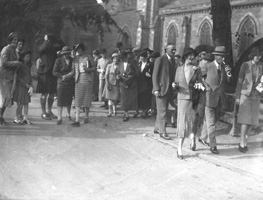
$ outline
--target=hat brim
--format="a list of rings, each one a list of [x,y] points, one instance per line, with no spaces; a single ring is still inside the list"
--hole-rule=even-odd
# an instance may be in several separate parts
[[[71,51],[65,51],[60,53],[62,55],[68,54],[71,54]]]
[[[195,52],[188,52],[181,57],[184,59],[190,54],[194,54],[195,58],[198,54]]]
[[[223,56],[227,55],[227,53],[219,52],[212,52],[213,55],[223,55]]]
[[[112,55],[112,57],[110,58],[120,57],[120,55]]]

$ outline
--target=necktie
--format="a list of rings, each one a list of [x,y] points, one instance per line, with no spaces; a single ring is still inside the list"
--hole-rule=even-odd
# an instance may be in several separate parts
[[[219,66],[217,70],[218,74],[218,79],[220,82],[221,78],[221,66]]]

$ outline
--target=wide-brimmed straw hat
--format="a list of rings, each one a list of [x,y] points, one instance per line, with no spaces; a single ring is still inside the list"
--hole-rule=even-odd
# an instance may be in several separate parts
[[[188,55],[193,53],[196,57],[197,55],[197,54],[195,50],[192,48],[190,47],[186,49],[182,57],[184,60],[187,56]]]
[[[223,46],[217,46],[214,51],[214,52],[211,53],[214,55],[220,55],[224,56],[227,55],[227,52],[225,47]]]

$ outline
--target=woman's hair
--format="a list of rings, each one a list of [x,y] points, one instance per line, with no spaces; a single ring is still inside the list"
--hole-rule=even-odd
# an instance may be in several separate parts
[[[23,51],[20,55],[19,61],[20,60],[21,62],[25,61],[23,60],[26,55],[31,55],[32,54],[30,50],[25,50],[27,51]]]

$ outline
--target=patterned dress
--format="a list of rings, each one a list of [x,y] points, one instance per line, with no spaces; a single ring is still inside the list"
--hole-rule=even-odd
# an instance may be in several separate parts
[[[93,77],[93,72],[97,69],[92,65],[91,60],[88,56],[78,56],[74,58],[73,65],[75,69],[75,106],[78,107],[82,107],[80,106],[86,107],[90,107],[92,102],[93,90],[93,82],[94,78]],[[87,66],[87,70],[86,70],[82,67]]]

